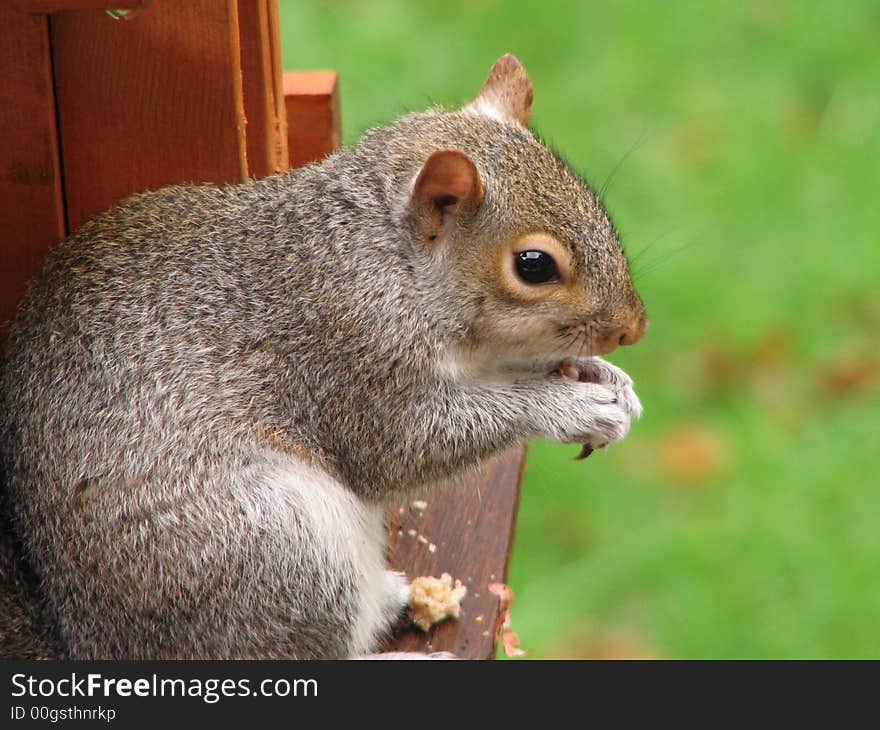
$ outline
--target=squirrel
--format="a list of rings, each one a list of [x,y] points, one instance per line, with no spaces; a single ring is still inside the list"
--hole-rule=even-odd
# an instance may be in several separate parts
[[[642,409],[628,374],[597,356],[640,339],[648,320],[613,225],[593,189],[528,128],[534,90],[521,63],[509,54],[496,62],[475,100],[459,109],[410,113],[313,165],[240,184],[178,185],[136,195],[84,225],[49,255],[29,286],[11,326],[0,373],[0,442],[5,518],[0,616],[0,655],[114,659],[215,658],[346,658],[368,655],[401,616],[409,595],[406,579],[387,567],[386,509],[393,501],[410,497],[536,436],[598,449],[624,437]]]

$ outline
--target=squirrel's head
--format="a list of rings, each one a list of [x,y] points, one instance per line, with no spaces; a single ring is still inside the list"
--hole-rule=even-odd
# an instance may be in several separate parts
[[[630,278],[629,265],[612,224],[596,194],[570,166],[527,129],[534,89],[516,57],[507,54],[496,62],[475,101],[454,113],[436,110],[401,119],[402,131],[418,140],[422,166],[410,175],[405,217],[411,231],[436,263],[437,274],[454,285],[456,302],[468,315],[466,346],[494,360],[513,361],[538,357],[564,358],[604,354],[639,340],[647,328],[647,314]]]

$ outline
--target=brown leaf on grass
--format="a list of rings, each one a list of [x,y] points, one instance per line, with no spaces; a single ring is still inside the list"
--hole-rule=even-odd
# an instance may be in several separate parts
[[[708,386],[713,390],[725,390],[734,386],[737,382],[741,382],[743,377],[743,369],[741,358],[736,356],[730,349],[717,345],[707,345],[702,351],[702,370]]]
[[[728,448],[718,435],[697,424],[687,424],[674,429],[663,436],[659,445],[659,451],[664,468],[672,479],[692,483],[704,481],[718,475],[727,464]]]
[[[830,395],[837,396],[853,395],[865,390],[874,384],[880,374],[880,361],[876,356],[863,352],[850,352],[842,355],[835,361],[829,364],[820,371],[817,377],[819,386]]]
[[[749,346],[737,347],[728,342],[715,342],[707,344],[700,355],[701,373],[706,388],[712,393],[733,391],[740,392],[744,385],[760,383],[766,376],[790,372],[794,349],[792,336],[789,330],[781,326],[767,328],[759,340]]]
[[[755,369],[760,371],[775,370],[788,370],[794,358],[794,343],[790,328],[781,325],[777,325],[766,330],[761,338],[754,346],[749,356],[750,361]]]
[[[499,614],[494,629],[496,636],[496,641],[501,643],[507,657],[515,657],[524,656],[525,652],[520,648],[520,640],[518,636],[510,627],[510,608],[515,596],[509,585],[502,583],[493,583],[488,585],[488,590],[499,598]]]
[[[832,313],[836,322],[849,327],[855,332],[876,332],[880,327],[880,292],[875,289],[868,291],[859,291],[849,292],[830,302]]]

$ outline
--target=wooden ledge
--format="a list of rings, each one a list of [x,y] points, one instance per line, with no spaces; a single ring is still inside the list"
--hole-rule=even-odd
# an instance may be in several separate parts
[[[426,505],[403,505],[391,514],[391,545],[389,559],[392,569],[404,571],[409,579],[424,575],[439,576],[445,572],[466,585],[468,592],[462,603],[461,618],[438,624],[426,633],[414,628],[401,629],[385,643],[383,651],[451,652],[460,658],[475,659],[493,659],[496,651],[496,621],[499,615],[499,598],[488,590],[489,583],[506,582],[518,506],[525,448],[517,448],[485,464],[480,469],[426,498]]]

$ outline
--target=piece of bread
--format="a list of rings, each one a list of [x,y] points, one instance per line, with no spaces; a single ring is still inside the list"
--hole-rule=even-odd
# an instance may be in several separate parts
[[[423,631],[428,631],[431,626],[448,618],[458,618],[460,614],[461,601],[466,597],[467,589],[458,579],[454,581],[448,573],[443,573],[440,578],[429,576],[421,576],[413,579],[410,589],[410,603],[413,623]]]

